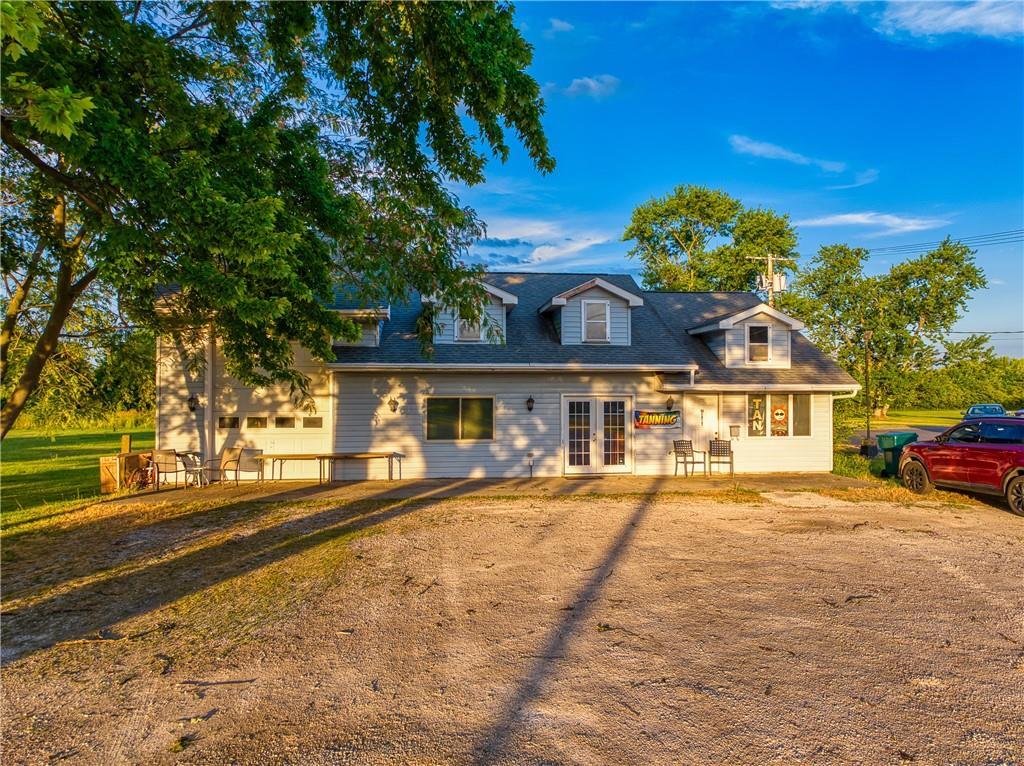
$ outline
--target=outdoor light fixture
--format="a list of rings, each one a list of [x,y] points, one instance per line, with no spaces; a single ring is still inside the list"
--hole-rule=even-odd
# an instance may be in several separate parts
[[[740,425],[729,425],[730,435],[731,438],[738,438],[740,434]]]
[[[532,394],[526,401],[526,406],[528,411],[532,412],[534,408],[535,402],[534,397],[533,399]]]
[[[393,413],[396,412],[399,406],[399,402],[393,397],[388,401],[388,406]]]
[[[672,410],[675,402],[674,398],[671,396],[669,396],[665,404],[667,410]]]
[[[194,393],[188,397],[187,401],[187,405],[190,412],[195,412],[198,405],[198,398]]]

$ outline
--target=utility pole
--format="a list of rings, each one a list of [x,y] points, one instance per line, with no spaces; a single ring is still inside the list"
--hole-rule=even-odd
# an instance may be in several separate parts
[[[766,270],[768,305],[774,308],[775,304],[775,262],[777,258],[773,253],[769,252],[766,256],[745,256],[749,260],[767,261],[767,266]],[[782,260],[791,260],[787,257],[783,257]]]

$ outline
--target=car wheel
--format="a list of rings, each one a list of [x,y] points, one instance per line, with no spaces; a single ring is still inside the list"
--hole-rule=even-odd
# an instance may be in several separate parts
[[[904,486],[908,489],[916,493],[923,494],[930,492],[932,488],[927,472],[923,465],[915,460],[911,460],[904,467],[901,476]]]
[[[1007,486],[1006,495],[1006,499],[1011,511],[1016,514],[1024,516],[1024,476],[1018,476],[1011,480]]]

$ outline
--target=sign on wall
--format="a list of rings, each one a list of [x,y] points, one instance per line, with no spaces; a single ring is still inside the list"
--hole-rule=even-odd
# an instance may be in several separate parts
[[[634,428],[644,430],[678,428],[681,424],[681,413],[679,410],[663,411],[634,410]]]

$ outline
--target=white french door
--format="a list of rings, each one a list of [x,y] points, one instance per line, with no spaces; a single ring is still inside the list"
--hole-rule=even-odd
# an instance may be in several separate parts
[[[563,399],[563,432],[564,470],[566,474],[611,473],[628,473],[632,471],[632,455],[631,442],[632,426],[631,397],[582,397],[568,396]]]

